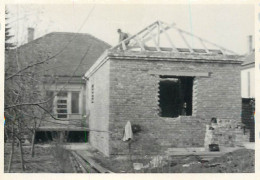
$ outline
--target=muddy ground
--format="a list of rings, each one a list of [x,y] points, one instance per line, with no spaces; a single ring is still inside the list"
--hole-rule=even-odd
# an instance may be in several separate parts
[[[126,157],[125,159],[113,158],[115,159],[103,158],[99,158],[98,155],[94,155],[95,161],[101,164],[106,168],[116,173],[255,173],[255,151],[247,149],[240,149],[226,154],[222,155],[224,156],[214,158],[208,161],[204,160],[198,156],[193,155],[187,156],[174,156],[168,157],[162,160],[162,166],[144,168],[140,170],[134,170],[133,163],[142,163],[144,166],[149,163],[149,159],[152,157],[147,156],[143,156],[143,159],[130,160],[130,157]]]
[[[255,166],[255,154],[254,150],[241,149],[213,159],[209,161],[204,161],[198,156],[190,155],[192,156],[172,156],[167,159],[164,159],[163,166],[145,168],[140,171],[134,170],[133,163],[138,161],[133,160],[129,161],[129,158],[123,159],[118,158],[110,159],[104,157],[97,151],[91,153],[95,156],[91,157],[98,163],[104,167],[116,173],[253,173]],[[25,173],[69,173],[78,172],[71,162],[71,155],[69,151],[65,150],[59,146],[55,146],[49,147],[35,147],[35,157],[31,157],[30,150],[30,146],[26,146],[23,148],[24,152],[25,169]],[[22,172],[21,168],[20,159],[19,147],[16,146],[14,156],[11,172],[17,173]],[[10,144],[5,144],[4,163],[4,172],[8,172],[7,171],[11,148]],[[146,156],[141,159],[137,162],[143,162],[144,165],[150,162],[149,161],[150,157]]]

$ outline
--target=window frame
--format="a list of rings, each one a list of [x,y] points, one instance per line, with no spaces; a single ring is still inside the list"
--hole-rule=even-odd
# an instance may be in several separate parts
[[[53,99],[52,113],[55,117],[59,119],[63,119],[65,120],[70,118],[70,115],[78,115],[82,114],[82,108],[81,110],[82,105],[81,98],[82,95],[80,94],[83,93],[79,90],[65,90],[67,91],[62,91],[62,93],[58,93]],[[77,95],[78,97],[77,101],[78,103],[78,108],[77,106],[78,111],[72,113],[72,94],[74,93],[79,95]],[[51,90],[46,91],[49,92],[53,92],[54,94],[58,92],[59,91]],[[68,112],[58,112],[58,110],[65,110]],[[65,100],[67,102],[60,102],[58,101],[63,101]],[[59,106],[67,106],[65,107],[57,107]],[[64,93],[67,93],[65,97]],[[60,116],[65,115],[62,117]],[[59,95],[60,94],[62,95]]]

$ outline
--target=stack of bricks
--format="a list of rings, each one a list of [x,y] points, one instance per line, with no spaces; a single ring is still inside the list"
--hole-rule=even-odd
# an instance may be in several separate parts
[[[242,123],[238,123],[238,122],[234,120],[224,119],[217,119],[217,123],[212,123],[211,125],[207,125],[206,128],[205,142],[204,144],[207,149],[209,144],[217,144],[220,146],[224,146],[233,147],[237,145],[241,145],[244,142],[249,142],[249,134],[245,132],[244,132]]]

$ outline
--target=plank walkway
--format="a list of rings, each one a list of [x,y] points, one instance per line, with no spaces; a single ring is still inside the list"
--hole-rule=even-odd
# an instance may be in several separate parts
[[[105,168],[98,163],[94,160],[91,157],[90,153],[84,151],[79,150],[75,151],[71,151],[72,153],[72,154],[81,166],[83,173],[113,173],[113,172]]]
[[[170,156],[184,156],[193,155],[198,156],[202,158],[202,160],[208,161],[214,158],[219,157],[227,153],[232,152],[236,150],[244,148],[245,147],[220,147],[220,151],[214,152],[207,151],[203,148],[199,147],[200,148],[169,148],[166,152],[167,155]]]

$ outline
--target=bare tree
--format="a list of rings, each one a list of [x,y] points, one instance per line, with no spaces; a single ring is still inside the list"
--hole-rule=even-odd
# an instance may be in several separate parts
[[[64,51],[77,35],[76,33],[58,52],[52,52],[48,47],[44,47],[40,44],[33,44],[33,47],[30,49],[32,56],[25,59],[21,59],[21,52],[19,47],[14,49],[11,48],[5,51],[5,108],[4,106],[6,120],[5,131],[8,137],[10,133],[9,140],[12,136],[12,147],[9,161],[8,172],[11,171],[14,149],[15,138],[18,141],[21,158],[21,170],[25,170],[23,151],[23,139],[24,135],[28,135],[32,137],[31,156],[34,156],[34,149],[35,133],[44,121],[48,121],[46,117],[50,117],[54,119],[58,119],[51,113],[53,99],[60,91],[64,90],[71,80],[75,73],[81,65],[87,54],[91,46],[88,47],[80,62],[63,87],[57,90],[51,97],[46,94],[48,86],[55,84],[57,79],[53,76],[49,75],[46,68],[49,62],[57,57]],[[79,30],[83,27],[93,9],[92,9],[83,23]],[[5,40],[8,40],[11,38],[10,34],[6,33],[10,36]]]

